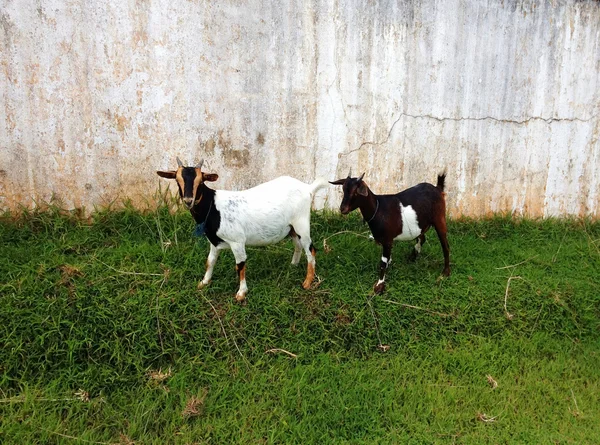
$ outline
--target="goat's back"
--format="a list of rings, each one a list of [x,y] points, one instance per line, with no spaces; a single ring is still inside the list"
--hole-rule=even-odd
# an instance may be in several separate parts
[[[440,212],[445,213],[445,204],[444,193],[437,187],[429,183],[420,183],[401,192],[396,195],[404,207],[411,206],[421,219],[426,219],[428,224],[432,221],[434,216]]]
[[[279,241],[287,235],[297,219],[309,219],[313,187],[289,176],[283,176],[243,191],[231,191],[217,190],[215,197],[215,205],[221,216],[220,228],[217,234],[226,241],[244,239],[247,245],[265,245]]]

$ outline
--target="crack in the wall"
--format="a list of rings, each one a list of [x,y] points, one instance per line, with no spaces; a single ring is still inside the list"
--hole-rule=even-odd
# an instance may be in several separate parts
[[[593,115],[587,119],[579,118],[546,118],[534,116],[521,120],[496,118],[491,116],[479,117],[462,117],[458,118],[450,117],[439,117],[427,114],[421,115],[415,115],[403,112],[392,124],[385,140],[379,142],[369,141],[362,142],[359,147],[344,153],[340,153],[339,157],[347,156],[355,152],[360,150],[365,146],[375,146],[382,145],[388,142],[395,126],[403,117],[409,117],[415,119],[428,119],[435,120],[439,122],[451,121],[455,122],[466,121],[485,121],[487,120],[501,123],[505,123],[519,125],[523,125],[533,121],[541,121],[550,124],[554,122],[576,122],[587,123],[597,118],[597,115]]]

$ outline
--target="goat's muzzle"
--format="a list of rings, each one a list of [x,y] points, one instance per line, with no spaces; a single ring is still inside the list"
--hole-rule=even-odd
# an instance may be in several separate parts
[[[341,206],[340,209],[340,213],[344,215],[345,215],[351,212],[350,207],[346,206]]]
[[[190,209],[194,206],[193,198],[183,198],[183,201],[187,208]]]

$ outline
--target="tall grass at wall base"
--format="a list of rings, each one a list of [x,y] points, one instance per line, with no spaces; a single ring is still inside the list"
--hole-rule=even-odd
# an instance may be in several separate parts
[[[357,214],[346,217],[323,211],[312,216],[312,238],[317,249],[317,286],[305,292],[300,286],[306,272],[304,259],[298,267],[290,265],[293,249],[290,240],[264,248],[247,249],[248,304],[239,306],[233,297],[238,285],[231,252],[220,254],[211,285],[199,292],[196,287],[204,272],[208,244],[205,238],[192,238],[194,224],[188,213],[176,212],[167,200],[158,208],[141,212],[128,205],[92,213],[66,212],[58,207],[0,216],[0,443],[331,443],[554,443],[593,443],[600,440],[599,358],[600,312],[600,223],[587,220],[530,220],[499,216],[487,220],[449,220],[452,276],[442,279],[443,256],[435,233],[430,231],[421,257],[409,263],[410,243],[396,243],[386,280],[388,288],[384,296],[371,296],[381,253]]]

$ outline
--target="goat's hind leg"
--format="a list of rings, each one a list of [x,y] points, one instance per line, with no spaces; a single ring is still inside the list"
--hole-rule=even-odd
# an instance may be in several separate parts
[[[213,273],[214,267],[218,257],[219,253],[219,249],[211,243],[210,246],[210,251],[207,260],[206,265],[206,269],[205,274],[203,278],[198,284],[198,289],[202,288],[209,284]]]
[[[296,265],[299,263],[302,253],[302,245],[299,237],[295,231],[293,227],[292,227],[290,231],[290,236],[292,239],[294,246],[294,252],[291,263],[292,265]]]
[[[307,274],[302,286],[305,289],[309,289],[315,277],[316,254],[316,250],[311,240],[310,233],[310,225],[309,221],[302,221],[294,224],[294,229],[299,239],[300,244],[306,255],[307,259]]]
[[[235,297],[238,302],[244,302],[247,294],[248,290],[246,282],[246,262],[247,256],[245,250],[245,245],[240,243],[230,243],[231,249],[234,255],[236,262],[236,269],[240,282],[240,286],[237,292]]]
[[[417,242],[414,247],[409,256],[409,260],[411,261],[415,261],[421,252],[422,248],[426,241],[425,233],[425,229],[417,238]]]
[[[441,275],[447,276],[451,275],[450,274],[449,248],[447,236],[447,230],[445,216],[442,220],[435,224],[435,229],[440,241],[442,248],[444,256],[444,268]]]

